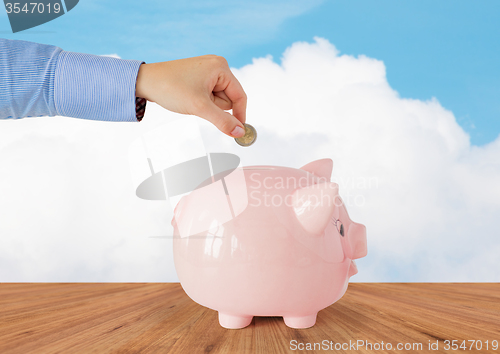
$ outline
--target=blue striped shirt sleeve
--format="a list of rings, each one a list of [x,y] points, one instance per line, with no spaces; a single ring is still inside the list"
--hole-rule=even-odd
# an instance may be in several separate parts
[[[137,122],[135,88],[137,76],[141,61],[120,59],[87,54],[68,52],[54,46],[0,38],[0,119],[63,115],[76,118],[107,121],[124,121]]]

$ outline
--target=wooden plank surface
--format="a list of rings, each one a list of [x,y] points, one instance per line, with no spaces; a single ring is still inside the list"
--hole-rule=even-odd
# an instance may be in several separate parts
[[[316,325],[310,329],[297,330],[286,327],[281,317],[256,317],[248,328],[237,330],[227,330],[219,326],[216,312],[203,307],[190,300],[178,283],[76,283],[62,284],[44,283],[22,284],[2,283],[0,287],[0,353],[267,353],[323,352],[343,346],[337,353],[445,353],[500,353],[500,346],[495,350],[491,345],[500,340],[500,283],[351,283],[344,297],[336,303],[319,313]],[[445,340],[458,340],[458,345],[467,340],[481,341],[483,350],[469,349],[471,342],[467,342],[467,350],[446,350]],[[412,350],[397,350],[398,343],[414,346]],[[439,350],[431,351],[427,345],[438,342]],[[313,347],[316,342],[316,350],[304,350],[308,344]],[[359,343],[360,347],[346,346],[350,343]],[[372,343],[372,349],[366,347],[366,342]],[[394,347],[387,351],[388,342]]]

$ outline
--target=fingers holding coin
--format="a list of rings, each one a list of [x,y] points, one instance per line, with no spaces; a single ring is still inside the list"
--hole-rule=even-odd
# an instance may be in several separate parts
[[[244,123],[245,132],[244,136],[243,136],[239,138],[235,138],[236,143],[240,145],[241,146],[246,147],[250,146],[256,141],[257,135],[256,129],[251,125],[246,123]]]

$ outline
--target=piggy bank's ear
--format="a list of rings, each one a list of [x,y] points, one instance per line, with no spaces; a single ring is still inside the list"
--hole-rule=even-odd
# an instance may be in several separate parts
[[[315,234],[321,234],[324,230],[329,222],[334,210],[336,197],[338,196],[338,186],[336,183],[326,182],[299,189],[295,191],[292,197],[293,203],[293,209],[299,221],[306,231]]]
[[[326,159],[322,159],[311,162],[300,168],[301,169],[309,172],[323,179],[327,182],[331,181],[331,177],[333,168],[333,161],[327,157]]]

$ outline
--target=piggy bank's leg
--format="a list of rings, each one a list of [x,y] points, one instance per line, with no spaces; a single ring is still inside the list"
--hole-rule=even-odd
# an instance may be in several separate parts
[[[313,327],[316,322],[317,313],[307,316],[293,317],[289,316],[285,316],[284,319],[285,324],[289,327],[299,329]]]
[[[247,326],[252,322],[253,316],[245,316],[231,315],[219,312],[219,322],[222,327],[230,329],[238,329],[243,328]]]

